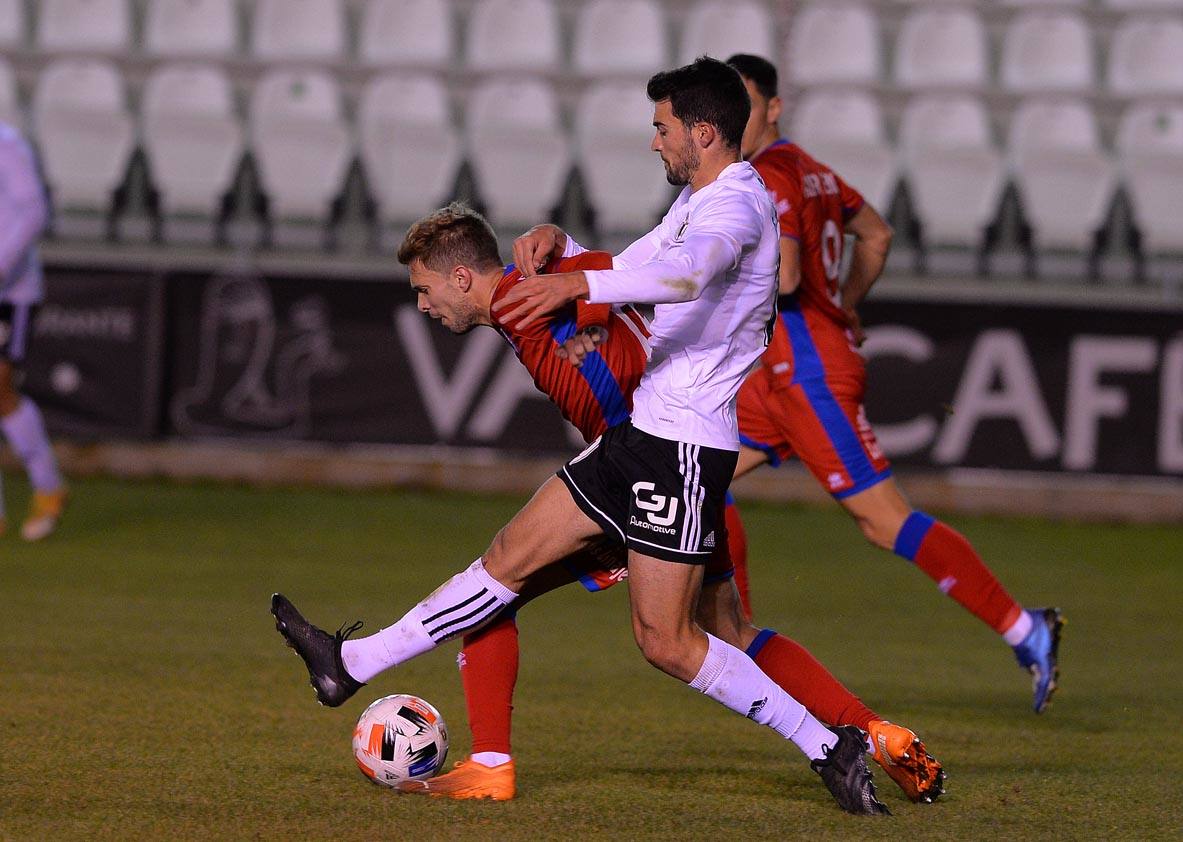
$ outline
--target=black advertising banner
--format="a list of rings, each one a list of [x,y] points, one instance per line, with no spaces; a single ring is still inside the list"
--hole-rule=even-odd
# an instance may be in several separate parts
[[[867,413],[886,452],[896,462],[942,468],[956,466],[1142,475],[1183,475],[1183,310],[1165,306],[1155,309],[1074,308],[1026,303],[1019,305],[965,304],[885,300],[866,304],[864,317],[869,337],[862,350],[868,361]]]
[[[52,270],[49,274],[49,296],[36,321],[24,388],[41,404],[53,431],[82,439],[163,435],[434,446],[444,445],[560,455],[575,452],[580,439],[536,389],[499,334],[483,327],[458,337],[418,312],[406,280],[366,280],[197,273],[155,277],[147,273]],[[1070,307],[1038,303],[1002,304],[943,302],[933,298],[871,300],[864,308],[868,368],[867,413],[885,451],[896,463],[933,468],[965,467],[1183,477],[1183,310],[1176,308]]]
[[[145,272],[76,270],[49,267],[46,271],[47,297],[34,318],[32,343],[24,367],[23,390],[37,401],[51,430],[81,440],[112,437],[131,438],[153,436],[159,429],[161,353],[163,333],[163,288],[161,278]]]
[[[170,277],[169,324],[172,357],[167,422],[169,433],[185,436],[219,436],[419,445],[440,444],[564,452],[573,449],[568,426],[537,390],[498,332],[482,328],[458,338],[417,311],[407,281],[359,281],[310,278],[196,274]]]

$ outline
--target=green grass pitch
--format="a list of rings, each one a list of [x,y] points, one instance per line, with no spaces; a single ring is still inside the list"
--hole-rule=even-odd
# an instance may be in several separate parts
[[[879,713],[916,729],[949,771],[948,795],[935,805],[910,805],[883,773],[875,776],[893,819],[860,819],[841,814],[795,748],[646,666],[630,638],[625,587],[594,595],[574,587],[540,600],[521,612],[523,655],[515,722],[520,796],[509,804],[450,802],[397,795],[368,783],[352,765],[349,737],[354,720],[369,700],[394,691],[422,695],[442,710],[452,729],[452,760],[465,757],[469,744],[453,644],[382,676],[339,711],[316,706],[301,663],[283,647],[267,609],[270,593],[280,588],[323,626],[364,618],[370,631],[393,620],[431,588],[474,558],[522,500],[425,493],[355,493],[89,480],[76,483],[68,519],[53,540],[29,547],[9,533],[0,544],[0,839],[530,839],[1176,839],[1183,835],[1183,679],[1183,528],[1053,524],[1032,520],[953,518],[1017,597],[1031,605],[1058,604],[1067,612],[1061,693],[1046,716],[1031,714],[1029,683],[1004,645],[908,564],[866,545],[841,510],[747,504],[756,619],[802,641]],[[9,510],[21,512],[28,489],[9,482]]]

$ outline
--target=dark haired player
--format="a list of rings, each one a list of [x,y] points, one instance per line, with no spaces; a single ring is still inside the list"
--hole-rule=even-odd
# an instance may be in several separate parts
[[[777,123],[782,109],[775,66],[758,56],[739,54],[727,60],[743,77],[753,105],[741,153],[762,176],[778,209],[781,243],[779,318],[759,370],[746,382],[738,403],[742,448],[737,477],[766,462],[775,466],[795,454],[851,515],[870,542],[915,563],[947,594],[1001,635],[1033,678],[1035,713],[1043,712],[1056,689],[1058,645],[1063,619],[1056,608],[1023,609],[1003,587],[963,535],[942,522],[910,506],[898,488],[864,413],[865,365],[856,349],[864,337],[856,309],[882,271],[891,240],[891,231],[879,214],[832,170],[783,137]],[[854,234],[854,251],[848,278],[839,284],[844,234]]]

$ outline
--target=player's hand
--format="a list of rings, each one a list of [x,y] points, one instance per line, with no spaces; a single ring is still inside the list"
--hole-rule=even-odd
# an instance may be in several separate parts
[[[843,309],[855,347],[860,347],[864,344],[866,337],[861,321],[856,309],[852,306],[845,306]]]
[[[492,307],[502,325],[518,320],[514,328],[520,329],[588,294],[588,286],[583,272],[573,272],[535,277],[519,282]]]
[[[563,343],[555,352],[558,358],[568,360],[573,367],[578,368],[583,364],[584,358],[607,340],[608,329],[598,326],[591,326],[578,333]]]
[[[515,239],[513,246],[513,255],[515,264],[523,277],[532,277],[553,259],[561,257],[566,245],[566,235],[560,228],[551,224],[543,224],[534,227]]]

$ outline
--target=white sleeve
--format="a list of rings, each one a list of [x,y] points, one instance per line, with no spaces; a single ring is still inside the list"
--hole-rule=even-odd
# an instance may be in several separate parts
[[[635,266],[585,272],[589,291],[588,301],[592,303],[633,303],[652,304],[686,302],[697,299],[708,284],[736,266],[744,249],[758,242],[764,227],[763,215],[754,197],[741,193],[730,192],[712,199],[697,208],[680,245],[663,258]]]
[[[574,239],[570,234],[564,232],[566,240],[565,248],[561,257],[565,259],[576,256],[587,251],[587,249],[577,242]]]

